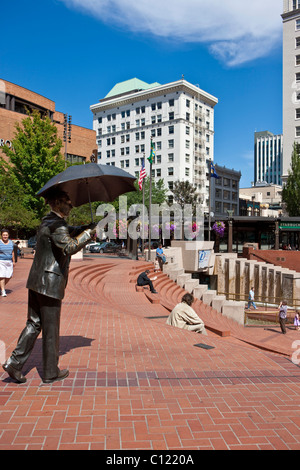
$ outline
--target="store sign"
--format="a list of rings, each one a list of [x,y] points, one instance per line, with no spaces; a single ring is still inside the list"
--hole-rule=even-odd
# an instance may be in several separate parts
[[[293,222],[287,223],[282,222],[281,224],[280,222],[279,229],[282,230],[300,230],[300,223]]]

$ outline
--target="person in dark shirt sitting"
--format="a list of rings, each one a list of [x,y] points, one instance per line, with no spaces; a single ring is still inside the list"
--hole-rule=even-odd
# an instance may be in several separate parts
[[[139,274],[137,281],[137,285],[140,286],[145,286],[149,285],[151,293],[155,293],[154,294],[158,293],[154,288],[152,281],[153,281],[157,279],[157,277],[155,277],[151,279],[148,276],[148,275],[150,271],[148,270],[146,270],[146,271]]]

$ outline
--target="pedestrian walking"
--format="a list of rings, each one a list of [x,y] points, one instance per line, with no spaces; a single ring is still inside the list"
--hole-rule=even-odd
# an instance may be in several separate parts
[[[287,303],[286,301],[282,301],[279,306],[278,308],[279,310],[279,321],[282,333],[285,334],[286,334],[286,328],[287,310]]]
[[[15,261],[14,245],[13,241],[9,239],[9,231],[4,228],[1,230],[0,249],[0,280],[1,296],[6,297],[7,295],[6,290],[6,286],[13,274],[13,269]]]
[[[248,301],[248,307],[246,308],[250,309],[251,305],[255,308],[253,309],[257,309],[256,305],[254,301],[255,290],[254,287],[251,287],[249,294]]]
[[[297,309],[295,314],[294,321],[295,330],[300,330],[300,315],[298,310]]]

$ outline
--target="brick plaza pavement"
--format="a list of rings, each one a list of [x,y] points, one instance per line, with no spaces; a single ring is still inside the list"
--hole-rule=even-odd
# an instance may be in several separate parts
[[[69,368],[70,376],[63,381],[48,385],[42,384],[41,337],[37,340],[34,350],[23,371],[27,378],[27,384],[16,384],[0,369],[0,450],[107,450],[257,450],[300,450],[299,366],[291,361],[293,341],[300,339],[300,333],[289,329],[287,335],[281,335],[278,329],[243,329],[243,334],[253,335],[249,343],[233,327],[231,336],[221,337],[209,329],[207,337],[166,325],[167,309],[160,303],[151,303],[143,292],[136,292],[134,279],[139,271],[145,269],[145,262],[101,256],[71,263],[70,278],[62,309],[60,356],[60,368]],[[27,293],[25,285],[31,260],[18,260],[13,278],[8,285],[8,296],[0,299],[0,341],[2,355],[9,356],[26,321]],[[172,286],[163,291],[163,283],[157,282],[158,298],[171,296]],[[198,343],[209,345],[212,349],[197,348]],[[256,337],[260,347],[254,347]]]

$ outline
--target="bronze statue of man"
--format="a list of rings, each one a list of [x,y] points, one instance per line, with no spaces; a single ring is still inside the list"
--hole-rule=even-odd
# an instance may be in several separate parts
[[[72,204],[67,194],[61,191],[57,191],[44,196],[52,211],[44,217],[38,231],[35,255],[26,286],[28,290],[28,312],[26,325],[20,336],[16,347],[7,361],[3,364],[3,368],[11,378],[20,383],[26,382],[26,378],[22,373],[22,369],[32,350],[39,333],[43,331],[42,343],[43,361],[43,383],[50,383],[67,378],[69,370],[62,370],[58,369],[59,351],[59,332],[61,305],[67,283],[71,256],[82,249],[91,239],[95,232],[95,224],[79,227],[70,227],[65,220],[72,208]]]

